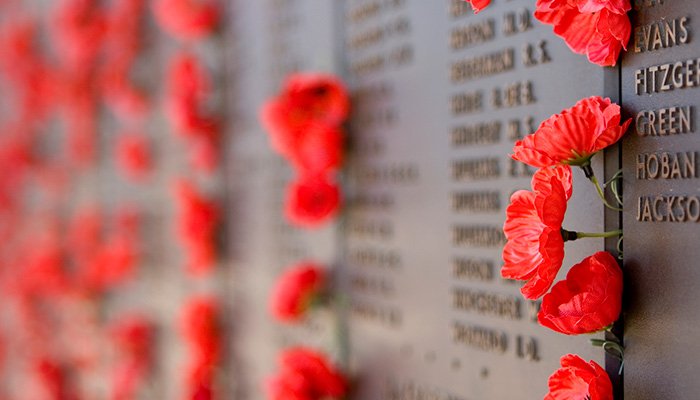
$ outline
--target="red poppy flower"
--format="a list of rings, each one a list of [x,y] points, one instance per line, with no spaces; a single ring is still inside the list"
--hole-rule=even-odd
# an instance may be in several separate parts
[[[218,318],[218,313],[219,309],[216,299],[209,297],[196,297],[189,300],[184,308],[182,318],[182,331],[186,339],[195,353],[195,370],[200,365],[213,365],[218,359],[220,355],[220,330]]]
[[[217,123],[212,119],[203,115],[201,108],[210,91],[210,79],[203,65],[193,56],[185,53],[175,57],[171,63],[168,75],[168,105],[169,117],[177,132],[186,137],[216,136],[217,130]]]
[[[189,0],[158,0],[154,5],[154,13],[159,24],[162,29],[174,37],[184,40],[192,40],[201,38],[211,33],[217,25],[221,11],[215,1]]]
[[[290,154],[289,162],[301,173],[307,175],[321,175],[326,174],[339,167],[342,161],[342,152],[343,136],[341,132],[338,128],[326,125],[313,123],[309,125],[299,137],[295,146],[295,150]]]
[[[540,324],[558,332],[571,335],[596,332],[612,324],[620,314],[623,284],[622,272],[613,256],[607,252],[598,252],[572,267],[568,273],[566,279],[554,285],[550,293],[544,296],[538,318]]]
[[[188,254],[188,273],[199,274],[211,272],[216,260],[215,235],[219,219],[219,210],[216,202],[208,199],[197,191],[190,183],[183,181],[178,184],[176,193],[180,211],[178,217],[178,231],[179,237]]]
[[[135,134],[123,134],[118,137],[116,147],[118,164],[122,172],[128,177],[135,180],[140,180],[146,177],[152,168],[152,164],[149,144],[147,140],[143,135]]]
[[[578,101],[572,108],[564,110],[544,121],[535,132],[516,142],[513,151],[512,158],[535,167],[546,167],[561,164],[566,164],[582,166],[588,164],[591,157],[599,151],[615,143],[623,136],[632,120],[630,119],[620,125],[621,120],[620,107],[608,99],[595,96]]]
[[[349,97],[342,83],[335,76],[320,74],[310,73],[306,74],[294,74],[287,79],[279,96],[265,104],[262,110],[261,119],[270,136],[272,147],[281,154],[289,158],[294,158],[299,146],[299,141],[302,140],[310,124],[317,124],[324,125],[330,128],[337,128],[347,117],[349,110]]]
[[[183,311],[182,322],[182,331],[189,345],[192,354],[190,363],[187,367],[187,381],[186,400],[203,400],[212,398],[212,387],[214,376],[214,369],[219,361],[222,349],[221,333],[219,317],[219,306],[215,298],[209,297],[196,297],[189,300]]]
[[[285,214],[289,222],[300,227],[313,228],[319,227],[324,223],[332,219],[339,209],[340,201],[340,190],[338,186],[329,182],[325,178],[319,177],[310,177],[302,176],[296,181],[291,183],[287,190],[287,195],[285,205]]]
[[[279,375],[268,381],[267,389],[270,400],[285,400],[289,399],[310,400],[319,400],[329,398],[339,398],[345,395],[347,386],[344,376],[332,366],[323,354],[308,348],[297,347],[285,350],[278,359],[282,370]]]
[[[476,15],[478,13],[485,8],[490,4],[491,0],[464,0],[468,3],[470,3]]]
[[[559,166],[552,168],[539,169],[532,180],[533,191],[522,190],[514,193],[506,212],[507,216],[504,226],[504,231],[507,241],[503,251],[504,264],[501,273],[504,278],[528,281],[520,291],[527,299],[536,299],[545,294],[552,284],[562,264],[564,255],[564,243],[561,233],[561,226],[567,206],[567,202],[571,195],[571,172],[569,166]]]
[[[323,288],[325,281],[325,275],[323,269],[311,262],[303,262],[292,267],[285,271],[278,279],[271,293],[270,302],[270,310],[272,314],[278,321],[287,322],[293,322],[297,321],[303,317],[310,306],[313,300]]]
[[[549,392],[544,400],[582,400],[586,399],[595,400],[613,400],[612,388],[612,384],[609,377],[604,369],[594,361],[587,363],[577,355],[567,354],[561,358],[561,368],[549,377]]]
[[[543,23],[553,25],[554,33],[563,38],[572,51],[579,54],[586,54],[590,62],[603,66],[614,66],[622,49],[626,49],[631,33],[631,24],[626,12],[632,9],[628,0],[538,0],[534,16]]]

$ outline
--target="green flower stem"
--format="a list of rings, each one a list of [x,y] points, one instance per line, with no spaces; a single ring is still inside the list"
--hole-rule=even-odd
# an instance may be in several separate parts
[[[605,352],[617,358],[622,362],[624,359],[624,347],[620,344],[614,341],[607,340],[603,339],[590,339],[591,345],[598,347],[602,347]]]
[[[617,230],[613,231],[603,232],[598,233],[576,232],[575,231],[577,240],[578,239],[583,238],[607,238],[612,237],[621,236],[623,232],[622,230]]]
[[[593,183],[596,189],[597,193],[599,197],[602,201],[605,206],[612,210],[617,211],[622,211],[622,209],[618,207],[613,206],[609,204],[605,197],[604,191],[602,187],[595,176],[592,168],[589,162],[588,163],[580,166],[584,172],[585,176]]]
[[[605,195],[603,189],[599,183],[596,177],[594,175],[589,178],[589,179],[594,185],[598,194],[598,195],[606,207],[607,207],[612,210],[617,211],[622,211],[622,209],[618,207],[613,206],[605,199]]]
[[[623,234],[623,230],[619,230],[604,232],[598,232],[594,233],[569,231],[561,227],[561,234],[564,242],[571,241],[583,238],[606,238],[620,236]]]

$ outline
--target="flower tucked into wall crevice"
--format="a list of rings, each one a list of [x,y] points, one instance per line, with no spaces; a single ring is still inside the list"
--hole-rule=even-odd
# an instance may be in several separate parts
[[[536,10],[534,14],[539,21],[553,26],[554,33],[563,38],[571,50],[578,54],[585,54],[590,62],[602,66],[615,66],[621,52],[625,50],[631,34],[631,23],[627,13],[631,9],[630,0],[537,0]]]
[[[182,180],[176,184],[175,191],[178,205],[177,228],[177,234],[187,254],[187,272],[193,275],[204,275],[212,272],[216,262],[216,231],[219,224],[220,212],[216,201],[199,192],[192,183]]]
[[[536,299],[544,295],[551,286],[562,264],[564,256],[564,242],[560,232],[568,202],[572,192],[571,168],[565,165],[537,170],[532,180],[533,191],[520,190],[514,193],[506,211],[507,215],[504,230],[507,242],[503,250],[504,263],[501,273],[504,278],[528,281],[520,291],[527,299]]]
[[[301,347],[287,349],[280,354],[279,359],[280,370],[277,375],[269,379],[266,385],[269,400],[308,400],[341,399],[347,392],[347,383],[345,377],[332,365],[324,354],[309,348]]]
[[[191,164],[201,170],[211,172],[217,165],[217,150],[220,137],[220,124],[219,120],[206,111],[205,103],[211,95],[211,87],[210,78],[206,69],[196,57],[188,53],[182,53],[171,61],[168,77],[168,93],[167,106],[168,116],[172,125],[176,132],[188,141]]]
[[[186,387],[184,399],[191,400],[212,399],[215,388],[215,370],[219,367],[223,354],[222,328],[220,318],[220,308],[218,302],[214,297],[206,296],[192,297],[184,307],[181,323],[183,335],[189,346],[190,352],[190,358],[186,370]]]
[[[549,377],[549,392],[544,400],[572,400],[576,399],[601,400],[613,400],[612,388],[612,384],[609,377],[604,369],[594,361],[586,362],[578,356],[573,354],[567,354],[561,358],[561,368]]]
[[[309,229],[319,228],[326,222],[338,213],[341,202],[341,196],[340,187],[336,184],[327,180],[322,176],[300,176],[294,181],[290,183],[287,189],[284,212],[287,220],[297,226]]]
[[[574,335],[612,329],[621,312],[623,283],[622,272],[615,257],[607,252],[598,252],[569,269],[566,280],[553,284],[564,260],[564,242],[584,238],[607,238],[618,237],[618,250],[621,255],[622,230],[589,233],[570,231],[562,227],[572,186],[571,166],[579,166],[594,186],[603,205],[614,211],[621,211],[622,201],[619,187],[622,176],[620,171],[601,187],[591,166],[591,157],[617,142],[626,132],[632,119],[622,122],[620,107],[608,99],[595,96],[580,100],[572,107],[543,121],[535,132],[516,142],[511,157],[515,160],[539,168],[531,181],[532,191],[521,190],[514,193],[508,206],[504,232],[508,240],[503,251],[504,264],[501,271],[502,277],[529,281],[520,289],[525,298],[534,299],[544,296],[538,316],[538,323],[559,333]],[[606,372],[593,362],[587,364],[577,356],[567,355],[562,360],[562,368],[550,377],[550,392],[544,400],[560,400],[585,399],[612,400],[612,386]],[[627,0],[577,0],[582,10],[599,13],[607,7],[617,10],[628,6]],[[601,346],[622,361],[624,350],[619,342],[593,339],[592,344]],[[548,2],[558,7],[573,4],[574,0],[553,0]],[[608,186],[618,205],[611,205],[606,197],[605,190]],[[545,2],[538,0],[538,7]],[[578,34],[587,34],[583,29]]]
[[[335,182],[335,173],[342,163],[344,138],[341,126],[348,116],[350,105],[349,96],[339,79],[331,75],[312,73],[299,73],[288,76],[280,93],[263,105],[260,114],[261,121],[268,133],[271,146],[274,150],[288,161],[295,171],[296,179],[288,186],[285,204],[285,214],[289,222],[299,227],[310,228],[319,227],[334,217],[340,205],[341,192],[339,187]]]
[[[555,284],[550,292],[544,296],[538,318],[540,324],[560,333],[572,335],[597,332],[606,329],[616,321],[621,311],[622,303],[623,275],[617,261],[610,253],[601,251],[585,259],[571,268],[567,274],[566,279]]]
[[[306,262],[299,263],[287,269],[283,274],[279,276],[271,292],[269,304],[271,313],[277,321],[290,323],[299,321],[304,318],[311,307],[319,302],[325,289],[326,279],[326,274],[324,268],[312,262]]]
[[[567,164],[575,166],[584,166],[589,164],[591,159],[596,153],[617,142],[626,132],[632,119],[629,119],[621,124],[620,106],[614,103],[608,98],[593,96],[579,101],[572,107],[552,116],[541,123],[535,132],[516,142],[513,151],[512,158],[534,167],[540,168],[563,164]]]

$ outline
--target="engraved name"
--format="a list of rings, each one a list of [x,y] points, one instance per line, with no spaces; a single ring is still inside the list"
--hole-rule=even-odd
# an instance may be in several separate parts
[[[394,207],[395,201],[394,197],[390,194],[375,194],[363,193],[365,194],[360,194],[348,201],[348,206],[354,210],[388,210]]]
[[[366,302],[353,301],[351,308],[352,316],[361,319],[378,323],[387,327],[394,328],[400,327],[402,323],[402,314],[400,310],[393,307]]]
[[[536,103],[532,81],[522,81],[504,85],[503,87],[495,87],[492,92],[491,103],[493,107],[497,109],[506,108],[511,108]]]
[[[518,320],[522,318],[521,309],[521,301],[519,297],[499,294],[489,292],[458,288],[453,290],[453,305],[454,309],[476,313],[480,315],[502,318],[508,320]]]
[[[453,193],[452,198],[452,210],[455,212],[488,212],[501,211],[500,194],[498,191],[467,191],[465,192],[461,192]]]
[[[453,83],[465,82],[471,80],[490,76],[509,71],[514,70],[514,56],[515,52],[514,48],[508,48],[503,50],[483,55],[467,58],[454,62],[451,67],[451,72],[450,76]]]
[[[488,158],[471,159],[457,160],[452,163],[452,178],[456,181],[478,180],[499,177],[501,173],[500,169],[499,158],[495,157],[486,157]]]
[[[401,257],[396,251],[367,247],[363,248],[356,248],[350,251],[348,258],[349,263],[354,266],[365,267],[389,270],[393,270],[398,269],[401,265]]]
[[[500,247],[504,245],[506,241],[501,227],[494,226],[470,225],[459,225],[453,227],[453,235],[452,242],[455,246],[478,247],[489,248],[496,247]]]
[[[639,69],[635,71],[635,93],[638,95],[656,93],[700,85],[700,58],[692,59],[662,64]]]
[[[473,92],[469,92],[459,93],[452,96],[450,104],[452,114],[456,116],[470,114],[482,111],[484,106],[483,95],[483,91],[477,91]]]
[[[453,29],[450,35],[450,47],[455,50],[464,48],[483,43],[494,39],[495,35],[495,19],[489,19],[477,22]]]
[[[481,123],[474,125],[462,125],[452,128],[451,141],[453,146],[462,146],[482,144],[492,144],[500,142],[502,123],[499,121],[491,121],[493,122]]]
[[[688,43],[690,37],[688,28],[689,22],[689,18],[684,16],[679,18],[669,19],[665,19],[648,24],[636,27],[634,31],[634,51],[638,53],[646,51],[652,51],[671,47]]]
[[[360,237],[364,237],[376,239],[387,240],[393,237],[394,233],[394,227],[390,222],[373,219],[354,219],[347,225],[346,230],[349,234]]]
[[[468,400],[466,398],[449,393],[441,389],[434,387],[430,387],[418,384],[410,380],[406,382],[400,383],[392,379],[387,384],[381,399],[386,400]]]
[[[489,260],[465,258],[460,257],[453,259],[452,263],[453,267],[453,277],[458,279],[470,281],[482,281],[480,282],[492,281],[494,277],[494,268],[493,263]]]
[[[453,324],[453,342],[484,351],[498,353],[504,353],[507,349],[508,340],[505,332],[503,331],[472,325],[468,325],[457,322]]]
[[[643,196],[638,198],[636,220],[642,222],[700,222],[700,198],[697,196]]]
[[[378,15],[381,10],[381,6],[379,1],[373,1],[368,3],[361,5],[353,9],[348,13],[347,18],[351,21],[356,23]]]
[[[390,281],[383,278],[373,277],[361,275],[356,275],[351,277],[350,284],[353,291],[377,295],[385,297],[390,297],[394,295],[396,291],[394,284]]]
[[[406,184],[416,182],[419,176],[418,167],[412,164],[394,164],[386,166],[367,166],[359,168],[356,172],[355,175],[360,183],[367,184],[379,183],[402,184]]]
[[[637,155],[636,164],[636,177],[643,180],[654,179],[688,179],[697,177],[696,164],[696,152],[680,152],[676,153],[662,152],[657,153],[642,153]]]
[[[683,106],[681,107],[673,107],[663,108],[656,110],[644,110],[637,113],[635,120],[636,131],[639,136],[663,136],[693,132],[693,107],[689,106]]]

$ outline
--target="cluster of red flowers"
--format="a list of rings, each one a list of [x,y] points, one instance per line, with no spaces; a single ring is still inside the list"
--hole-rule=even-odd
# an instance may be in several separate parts
[[[203,171],[213,171],[217,164],[216,153],[219,131],[219,123],[212,117],[202,115],[202,104],[209,95],[210,85],[206,71],[197,58],[190,54],[183,53],[174,58],[171,62],[168,78],[168,114],[172,125],[176,132],[188,141],[188,145],[192,149],[191,164]]]
[[[537,0],[534,16],[541,22],[553,26],[554,33],[562,38],[573,52],[587,55],[589,62],[602,66],[614,66],[622,50],[625,50],[631,34],[631,22],[627,14],[631,9],[630,0]],[[464,0],[470,3],[476,14],[490,4],[490,0]]]
[[[154,327],[148,320],[141,316],[125,316],[112,329],[112,335],[118,351],[118,355],[121,360],[114,371],[111,395],[111,400],[136,400],[139,389],[146,381],[152,369],[154,356],[153,351]]]
[[[153,5],[154,14],[161,29],[187,47],[187,51],[181,50],[170,59],[166,80],[165,111],[174,132],[183,139],[189,152],[187,164],[193,167],[195,172],[213,174],[218,166],[220,123],[209,108],[212,97],[212,85],[210,76],[203,62],[193,50],[193,45],[211,35],[216,28],[222,11],[215,0],[156,0]],[[189,400],[210,400],[216,397],[214,387],[215,370],[219,365],[222,355],[221,321],[218,301],[212,296],[192,297],[184,308],[181,322],[183,334],[190,348],[190,360],[186,367],[185,398]],[[192,276],[211,277],[217,260],[216,234],[220,218],[220,210],[217,202],[207,197],[196,184],[197,179],[187,179],[183,177],[176,184],[175,195],[178,206],[176,221],[177,234],[187,257],[187,272]]]
[[[15,348],[26,349],[8,355],[12,368],[20,370],[18,384],[13,379],[6,397],[14,397],[15,386],[22,387],[24,397],[66,399],[92,396],[86,388],[99,363],[102,342],[111,332],[120,347],[111,396],[116,400],[135,398],[151,366],[153,327],[142,319],[125,320],[112,332],[98,318],[90,318],[107,296],[134,278],[141,259],[141,223],[134,212],[122,212],[118,197],[109,199],[109,212],[95,197],[107,194],[102,183],[94,184],[105,177],[106,165],[94,163],[99,149],[109,149],[123,176],[142,183],[154,166],[145,125],[151,114],[150,100],[139,83],[152,71],[143,67],[143,27],[150,2],[143,0],[62,0],[40,8],[21,2],[0,2],[0,85],[7,100],[0,104],[0,243],[0,289],[4,314],[10,317],[2,323]],[[190,258],[190,271],[207,272],[215,261],[215,233],[219,208],[192,186],[182,185],[176,196],[180,203],[178,230]],[[203,146],[197,142],[197,165],[212,169],[216,161],[213,143],[215,124],[203,116],[202,107],[208,86],[206,74],[197,66],[180,68],[170,92],[178,107],[183,136],[202,138]],[[184,34],[191,40],[212,32],[220,15],[218,7],[195,0],[161,1],[154,7],[156,18],[174,35]],[[77,199],[80,204],[97,204],[93,207],[75,206]],[[22,386],[24,378],[37,381]],[[201,372],[192,372],[195,381]],[[202,398],[198,392],[190,398]],[[190,11],[200,10],[197,17]]]
[[[33,237],[20,244],[17,262],[20,274],[18,279],[11,283],[17,292],[26,295],[48,297],[64,294],[77,293],[92,295],[99,295],[117,287],[131,278],[134,274],[139,262],[138,241],[138,218],[126,225],[121,222],[122,216],[117,216],[113,227],[107,229],[102,225],[102,213],[96,209],[84,209],[75,214],[66,229],[65,236],[60,238],[58,228],[55,223],[39,237]]]
[[[311,262],[302,262],[287,269],[278,279],[271,293],[270,300],[270,312],[276,320],[283,322],[297,322],[302,319],[313,304],[319,301],[319,297],[324,288],[326,279],[324,270],[319,266]]]
[[[186,370],[187,376],[185,398],[193,400],[210,400],[214,398],[214,386],[215,370],[220,360],[222,353],[221,326],[219,318],[219,307],[217,301],[211,297],[196,297],[189,300],[183,310],[182,321],[182,332],[190,348],[190,360]]]
[[[324,355],[314,350],[303,347],[295,347],[283,351],[279,357],[280,372],[267,382],[267,390],[269,398],[273,400],[309,400],[338,399],[343,397],[347,391],[347,383],[342,374],[331,365]]]
[[[504,231],[507,241],[503,251],[504,264],[501,272],[504,278],[528,281],[520,291],[528,300],[543,297],[538,317],[540,324],[560,333],[571,335],[596,332],[611,327],[621,313],[623,281],[622,272],[615,258],[609,252],[599,252],[585,259],[571,268],[565,279],[552,287],[564,260],[564,242],[591,235],[564,230],[562,226],[568,202],[572,194],[572,174],[570,165],[580,166],[591,181],[597,184],[590,166],[590,159],[598,152],[618,141],[626,131],[630,121],[621,123],[620,107],[607,99],[593,97],[580,100],[575,106],[551,117],[542,123],[537,131],[515,144],[512,158],[538,168],[532,179],[532,191],[523,190],[515,192],[508,207]],[[576,356],[568,355],[561,360],[563,369],[554,374],[550,380],[550,393],[546,399],[590,398],[595,399],[607,399],[612,397],[609,377],[594,361],[587,365]]]
[[[318,400],[343,397],[348,391],[344,376],[330,365],[323,353],[303,347],[298,347],[285,350],[279,356],[281,370],[267,382],[268,397],[272,400],[285,400],[289,399],[306,400]],[[298,323],[306,317],[310,309],[323,303],[326,287],[326,273],[324,268],[312,262],[302,262],[288,268],[277,280],[271,294],[269,303],[271,315],[278,321],[285,323]]]
[[[342,161],[343,137],[341,126],[349,114],[349,97],[342,83],[336,78],[330,75],[310,74],[295,74],[288,77],[280,93],[264,105],[261,115],[262,122],[268,132],[273,149],[288,160],[295,170],[297,177],[288,187],[285,208],[285,215],[290,222],[298,226],[310,228],[317,227],[330,220],[337,213],[340,203],[340,190],[334,176]]]
[[[167,78],[167,95],[165,103],[166,112],[175,133],[186,141],[187,148],[190,152],[188,162],[196,171],[215,172],[218,162],[217,156],[218,150],[220,126],[219,121],[206,110],[206,104],[211,96],[211,80],[201,60],[192,52],[181,52],[171,58]],[[194,180],[183,180],[177,183],[176,193],[179,209],[177,220],[178,237],[187,253],[187,271],[193,275],[207,275],[212,272],[216,261],[216,232],[220,216],[216,202],[208,199],[195,187]],[[202,40],[213,33],[219,22],[220,9],[215,1],[185,0],[159,0],[154,3],[153,8],[156,19],[162,30],[190,47],[194,42]],[[130,152],[138,158],[137,147]]]

